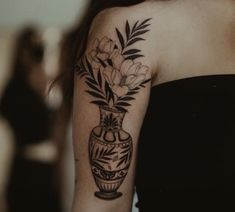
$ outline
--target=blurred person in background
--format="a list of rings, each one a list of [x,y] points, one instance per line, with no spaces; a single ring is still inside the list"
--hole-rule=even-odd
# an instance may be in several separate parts
[[[22,211],[27,212],[56,212],[60,211],[60,203],[58,200],[58,194],[55,188],[55,175],[54,164],[57,158],[57,149],[51,140],[52,129],[54,118],[54,112],[48,106],[45,101],[46,90],[48,83],[44,70],[44,51],[45,49],[40,32],[34,27],[26,27],[20,32],[16,41],[15,50],[12,66],[12,75],[1,100],[0,109],[2,115],[8,122],[13,132],[15,140],[15,155],[12,164],[10,176],[8,183],[7,196],[7,200],[9,212],[18,212]]]

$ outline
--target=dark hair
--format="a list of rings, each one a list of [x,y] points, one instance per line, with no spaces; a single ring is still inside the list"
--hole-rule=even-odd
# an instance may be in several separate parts
[[[12,73],[12,77],[23,78],[25,78],[27,74],[27,68],[24,59],[24,53],[27,52],[29,58],[27,58],[33,62],[38,63],[42,62],[44,54],[44,47],[42,43],[36,43],[33,39],[39,36],[39,33],[36,27],[31,26],[27,26],[21,31],[19,33],[15,42],[15,44],[13,56],[13,60],[11,69]]]
[[[96,15],[103,10],[108,8],[115,7],[129,6],[143,2],[145,0],[90,0],[90,1],[87,7],[87,10],[79,25],[72,30],[65,37],[62,43],[61,53],[60,75],[58,78],[60,82],[63,89],[64,95],[64,102],[69,104],[71,106],[73,94],[74,78],[74,66],[76,62],[77,58],[79,58],[84,52],[86,47],[88,34],[93,20]]]

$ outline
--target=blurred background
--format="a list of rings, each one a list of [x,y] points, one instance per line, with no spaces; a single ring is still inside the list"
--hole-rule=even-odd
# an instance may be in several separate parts
[[[26,212],[30,211],[37,212],[69,212],[71,208],[74,184],[74,162],[72,148],[70,119],[68,105],[63,104],[63,92],[60,84],[56,85],[49,91],[51,83],[69,61],[69,57],[66,53],[66,46],[71,45],[73,36],[80,19],[86,10],[88,1],[84,0],[19,0],[0,0],[0,212]]]

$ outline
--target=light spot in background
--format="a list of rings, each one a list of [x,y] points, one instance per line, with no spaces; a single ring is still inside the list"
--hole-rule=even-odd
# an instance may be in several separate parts
[[[58,74],[59,66],[60,46],[60,42],[62,38],[62,31],[58,28],[50,27],[45,29],[42,36],[45,43],[45,51],[44,68],[47,76],[49,80],[48,88],[46,92],[46,102],[49,107],[54,109],[58,108],[61,104],[62,100],[62,95],[61,90],[58,86],[54,85],[55,86],[51,87],[51,83],[55,80]]]
[[[58,74],[59,66],[58,67],[59,60],[58,62],[60,51],[60,41],[62,37],[62,33],[60,29],[51,27],[46,29],[45,30],[42,36],[46,46],[45,53],[45,67],[46,75],[50,78],[56,78],[54,77]]]
[[[8,125],[6,121],[4,121],[0,116],[0,197],[5,191],[6,187],[6,183],[8,179],[9,171],[13,155],[14,151],[13,136],[9,126]]]
[[[19,28],[28,23],[34,23],[39,24],[43,27],[47,27],[51,26],[67,28],[71,26],[71,25],[77,19],[84,9],[86,5],[87,1],[85,0],[67,0],[69,1],[61,0],[19,0],[0,0],[0,28],[14,29]]]
[[[15,38],[15,33],[2,32],[0,27],[0,30],[0,70],[0,98],[1,96],[9,78],[11,74],[10,72],[10,68],[12,56],[13,44],[14,43],[13,41]]]

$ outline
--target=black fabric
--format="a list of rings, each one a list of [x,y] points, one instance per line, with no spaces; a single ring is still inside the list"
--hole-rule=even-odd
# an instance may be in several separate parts
[[[30,161],[20,157],[16,156],[13,162],[12,172],[10,176],[8,189],[7,190],[7,196],[8,208],[9,212],[60,212],[61,209],[59,201],[59,195],[55,191],[55,184],[53,181],[55,172],[54,171],[53,165],[47,164],[42,163],[34,161]]]
[[[53,113],[48,108],[43,101],[43,100],[28,84],[24,79],[19,79],[14,77],[10,82],[6,89],[2,98],[0,107],[2,116],[6,118],[10,125],[14,133],[16,140],[16,144],[17,148],[23,147],[28,144],[32,144],[37,143],[48,138],[50,133]]]
[[[136,182],[140,211],[155,211],[150,209],[156,207],[156,204],[160,204],[159,198],[163,193],[176,192],[199,192],[203,193],[208,192],[235,192],[235,75],[213,75],[211,76],[201,76],[183,79],[164,83],[152,88],[149,105],[140,136],[140,141],[138,151],[137,177]]]
[[[55,168],[53,164],[51,165],[25,159],[22,150],[23,147],[32,144],[37,144],[45,140],[50,138],[51,129],[53,117],[53,112],[46,105],[43,100],[30,86],[24,79],[13,77],[13,78],[8,85],[1,101],[1,113],[9,123],[14,135],[15,139],[16,150],[9,177],[7,191],[7,201],[9,212],[60,212],[61,210],[59,195],[56,190],[55,183]]]

